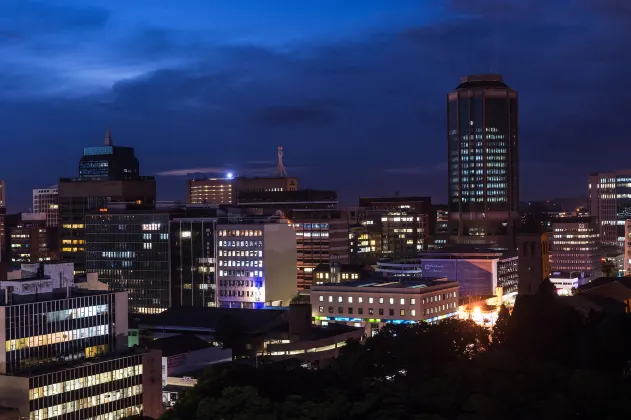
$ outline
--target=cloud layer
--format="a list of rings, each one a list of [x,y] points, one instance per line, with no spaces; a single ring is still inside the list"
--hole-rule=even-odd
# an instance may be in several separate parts
[[[307,170],[301,172],[301,185],[316,188],[336,188],[350,201],[361,195],[401,194],[432,195],[438,202],[446,197],[446,179],[436,179],[446,158],[445,97],[464,74],[494,71],[504,74],[506,82],[520,93],[520,158],[522,162],[553,162],[544,166],[523,164],[521,170],[523,199],[584,194],[588,172],[626,167],[626,117],[631,111],[631,104],[623,95],[631,86],[627,75],[631,60],[626,48],[631,38],[631,9],[622,2],[589,0],[545,2],[541,0],[454,0],[444,3],[400,0],[385,8],[384,2],[368,1],[358,6],[340,2],[306,2],[301,6],[262,10],[267,26],[245,19],[246,9],[211,9],[202,2],[161,12],[142,2],[125,8],[114,2],[87,2],[81,7],[54,0],[47,2],[9,2],[0,4],[0,65],[7,70],[0,77],[0,109],[4,122],[0,140],[8,157],[0,173],[7,181],[9,199],[25,209],[31,189],[55,183],[57,176],[74,176],[82,147],[101,142],[105,128],[111,125],[116,143],[135,146],[144,174],[211,169],[246,167],[248,161],[275,161],[277,144],[284,145],[287,162]],[[159,182],[162,199],[181,198],[185,193],[183,180],[165,178]],[[35,168],[24,175],[25,164]],[[224,23],[230,17],[235,25]]]

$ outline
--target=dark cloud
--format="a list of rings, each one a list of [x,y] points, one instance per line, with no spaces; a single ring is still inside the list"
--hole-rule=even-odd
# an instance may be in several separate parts
[[[28,39],[40,35],[46,35],[62,33],[73,33],[104,28],[111,16],[106,10],[87,6],[62,6],[56,5],[51,1],[39,1],[21,0],[0,2],[0,28],[13,34],[20,39]]]
[[[320,126],[329,125],[335,120],[335,116],[333,112],[324,108],[301,106],[270,106],[256,111],[253,117],[254,122],[259,125],[271,127],[290,126],[300,125],[309,126]]]
[[[3,124],[0,142],[9,144],[10,162],[34,152],[43,169],[30,175],[34,187],[54,183],[49,174],[72,175],[82,146],[101,142],[104,129],[111,124],[117,142],[135,146],[145,173],[167,172],[168,168],[215,168],[228,169],[231,162],[275,161],[277,144],[283,144],[287,160],[310,169],[300,173],[301,185],[317,188],[337,188],[346,196],[391,194],[395,184],[402,194],[432,195],[437,203],[446,198],[445,161],[446,156],[445,109],[446,93],[457,86],[461,76],[471,73],[500,72],[520,96],[520,153],[523,198],[585,194],[588,172],[626,167],[626,115],[631,114],[631,104],[623,94],[631,89],[631,81],[627,75],[631,60],[626,48],[631,38],[631,28],[621,24],[631,13],[617,1],[455,0],[449,3],[448,14],[436,21],[355,38],[352,42],[312,42],[280,48],[232,44],[176,31],[137,28],[129,36],[129,49],[120,48],[121,61],[178,57],[186,60],[158,65],[140,77],[123,77],[109,90],[59,102],[30,100],[0,102]],[[29,73],[6,79],[9,86],[25,85],[25,79],[38,88],[48,80],[35,78]],[[183,197],[184,185],[165,176],[165,197]],[[22,182],[19,167],[7,167],[10,186]],[[51,160],[47,158],[63,146],[68,151]]]

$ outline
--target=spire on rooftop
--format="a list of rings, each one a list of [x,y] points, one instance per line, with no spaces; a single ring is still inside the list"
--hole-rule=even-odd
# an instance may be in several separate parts
[[[108,126],[106,133],[105,140],[105,144],[106,146],[110,146],[113,145],[110,128]]]

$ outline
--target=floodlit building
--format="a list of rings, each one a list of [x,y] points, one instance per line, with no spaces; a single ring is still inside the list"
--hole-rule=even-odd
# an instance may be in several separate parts
[[[434,322],[458,315],[458,283],[441,279],[428,279],[420,281],[409,281],[367,280],[313,285],[310,292],[313,319],[317,325],[327,325],[331,323],[342,323],[353,326],[366,328],[368,335],[389,323],[399,324],[403,323]]]
[[[287,305],[296,292],[296,242],[294,228],[286,223],[248,224],[222,224],[217,226],[218,234],[217,257],[218,304],[222,307],[259,308],[266,306],[274,306]]]

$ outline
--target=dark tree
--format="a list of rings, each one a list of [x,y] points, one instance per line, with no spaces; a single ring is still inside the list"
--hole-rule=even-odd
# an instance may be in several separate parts
[[[492,336],[492,346],[495,348],[501,348],[506,342],[507,337],[509,328],[510,314],[509,309],[504,305],[502,305],[499,311],[497,321],[493,327]]]

